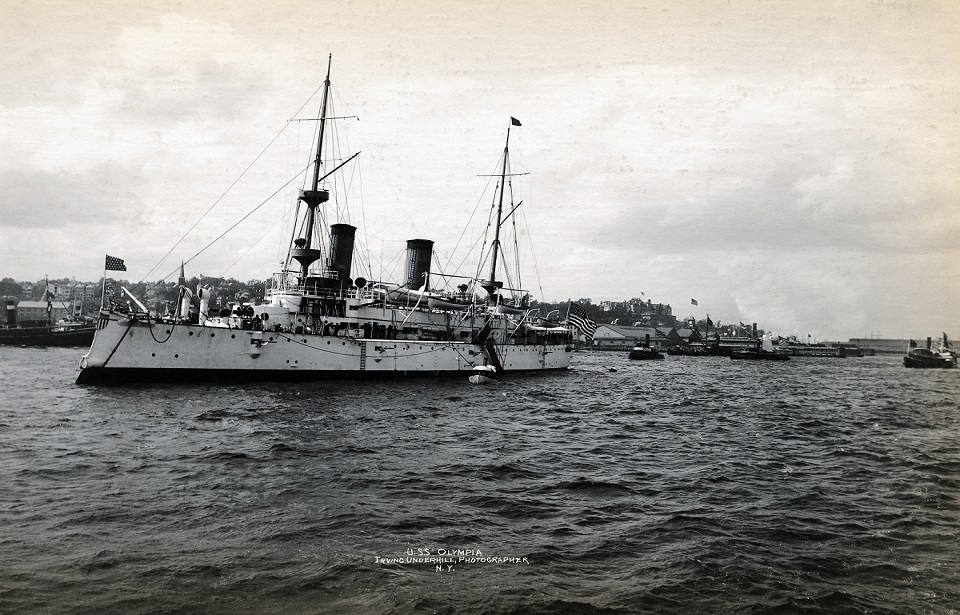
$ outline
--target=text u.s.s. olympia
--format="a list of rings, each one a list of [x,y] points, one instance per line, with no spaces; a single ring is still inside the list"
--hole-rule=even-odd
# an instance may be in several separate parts
[[[452,549],[408,548],[403,556],[395,557],[387,557],[375,556],[375,564],[434,564],[439,572],[445,564],[448,572],[454,571],[452,564],[473,564],[477,563],[508,564],[529,564],[528,558],[520,557],[484,556],[480,549]]]

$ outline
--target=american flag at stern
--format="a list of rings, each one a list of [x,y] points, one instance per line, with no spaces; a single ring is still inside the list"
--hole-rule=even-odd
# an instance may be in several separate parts
[[[597,329],[597,323],[589,317],[584,308],[578,303],[571,302],[567,321],[571,324],[585,336],[588,341],[592,340],[593,336]]]

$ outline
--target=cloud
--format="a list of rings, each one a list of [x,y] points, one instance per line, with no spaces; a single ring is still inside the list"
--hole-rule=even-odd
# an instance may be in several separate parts
[[[19,229],[41,229],[96,226],[123,221],[138,205],[137,195],[133,187],[137,185],[136,177],[125,168],[108,165],[101,165],[81,173],[48,173],[36,170],[0,170],[0,218],[4,226]]]

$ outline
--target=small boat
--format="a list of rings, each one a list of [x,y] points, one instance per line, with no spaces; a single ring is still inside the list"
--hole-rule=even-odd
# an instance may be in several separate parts
[[[501,303],[496,305],[496,313],[506,315],[525,315],[529,309],[529,308]]]
[[[447,299],[440,297],[429,297],[427,301],[430,309],[446,311],[465,311],[469,309],[472,303],[464,301],[458,301],[454,299]]]
[[[710,356],[707,351],[707,348],[702,344],[691,344],[686,346],[678,346],[666,349],[667,354],[671,356]]]
[[[553,310],[545,316],[537,316],[536,318],[537,326],[548,329],[553,328],[558,328],[563,326],[561,323],[553,319],[554,315],[559,315],[559,310]]]
[[[942,369],[957,368],[957,356],[947,338],[946,334],[943,334],[939,349],[933,351],[931,338],[927,338],[927,344],[925,348],[919,348],[915,341],[911,340],[907,354],[904,358],[904,366],[908,368],[938,368]]]
[[[636,345],[629,354],[629,359],[634,360],[659,360],[664,359],[664,355],[659,352],[657,348],[643,345]]]
[[[634,360],[660,360],[664,358],[663,354],[660,353],[657,348],[650,345],[650,335],[646,333],[644,343],[637,343],[633,348],[629,354],[629,359]]]
[[[469,382],[475,384],[486,384],[494,382],[497,380],[496,375],[496,368],[491,365],[475,366],[473,369],[475,373],[468,378]]]
[[[772,342],[769,337],[764,336],[758,348],[750,350],[735,351],[730,354],[730,359],[751,360],[784,361],[790,360],[789,356],[774,350]]]

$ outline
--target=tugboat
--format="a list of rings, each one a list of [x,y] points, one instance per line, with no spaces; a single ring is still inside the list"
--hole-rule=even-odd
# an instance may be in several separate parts
[[[340,119],[327,111],[330,94],[330,61],[321,102],[312,177],[297,199],[293,237],[282,270],[275,274],[262,303],[229,306],[214,315],[201,298],[199,313],[189,314],[190,305],[173,318],[158,318],[137,301],[135,310],[121,311],[111,308],[101,310],[93,344],[80,363],[79,384],[173,381],[272,381],[448,375],[477,376],[479,380],[503,373],[567,369],[573,350],[573,330],[565,326],[540,327],[529,308],[529,294],[520,287],[516,263],[498,265],[498,258],[511,255],[501,247],[501,227],[523,202],[513,205],[513,177],[509,164],[510,129],[522,123],[511,116],[489,215],[489,234],[481,245],[486,247],[472,276],[432,273],[433,240],[407,240],[406,280],[401,284],[352,276],[355,227],[343,221],[333,224],[325,234],[321,223],[345,212],[346,185],[337,172],[358,156],[325,151],[339,131],[325,129],[329,122]],[[458,276],[465,281],[450,292],[431,290],[430,282]],[[484,279],[478,276],[485,268],[489,273]]]
[[[90,345],[94,338],[96,327],[94,323],[81,320],[60,320],[53,324],[34,326],[6,326],[0,327],[0,345],[69,347],[74,346],[81,347]]]
[[[908,368],[931,368],[948,369],[957,367],[957,356],[944,333],[941,340],[939,349],[935,352],[932,348],[932,339],[928,336],[925,348],[919,348],[914,340],[910,340],[907,354],[904,358],[904,366]]]
[[[16,303],[11,299],[5,300],[8,323],[0,326],[0,345],[52,347],[88,346],[92,343],[96,329],[95,323],[82,317],[67,317],[53,322],[50,316],[53,309],[53,300],[48,286],[45,297],[47,304],[47,321],[33,321],[20,323],[15,319]]]
[[[645,343],[635,345],[629,354],[629,359],[634,360],[660,360],[664,359],[664,355],[659,352],[657,348],[650,346],[650,337],[648,333],[645,337]]]

